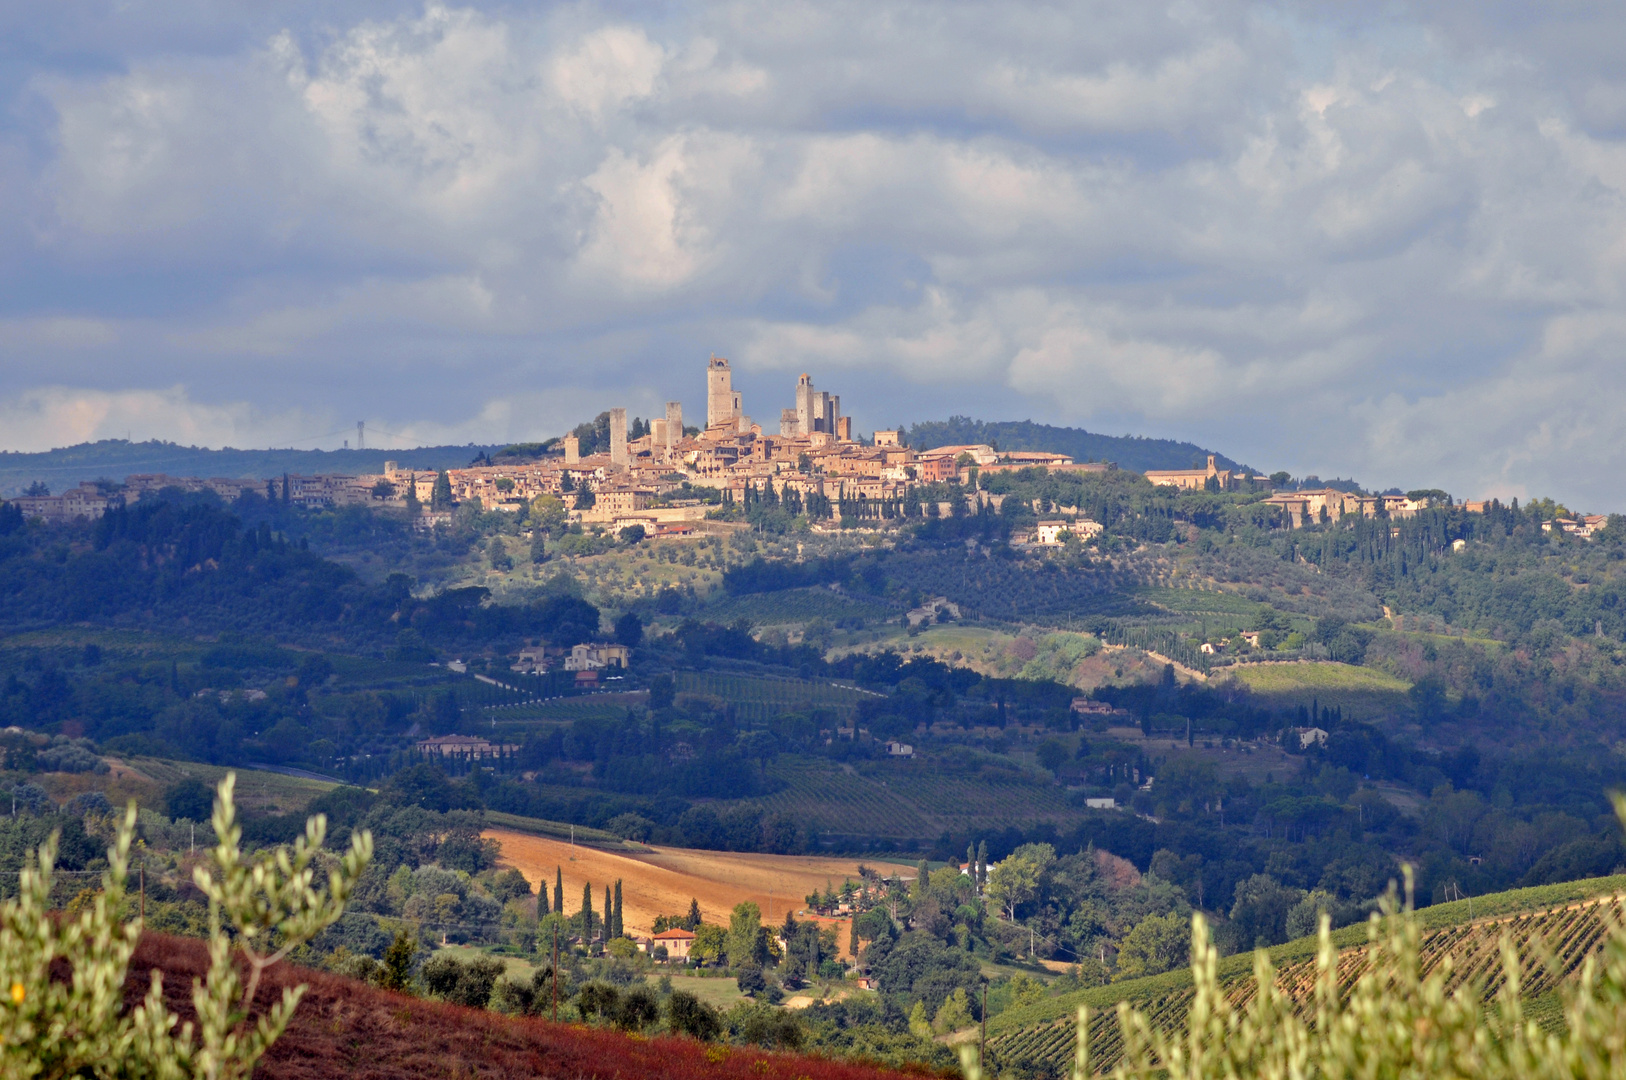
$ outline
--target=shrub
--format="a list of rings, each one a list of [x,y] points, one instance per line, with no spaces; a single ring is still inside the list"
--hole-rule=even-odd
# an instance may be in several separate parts
[[[577,995],[577,1008],[583,1019],[592,1019],[598,1017],[613,1018],[620,1003],[620,993],[615,986],[605,982],[593,981],[582,986]]]
[[[101,774],[109,772],[109,766],[87,747],[78,743],[66,743],[49,747],[39,752],[36,759],[37,765],[42,771],[76,773],[92,772]]]
[[[264,972],[336,920],[372,853],[369,833],[353,837],[351,850],[330,873],[327,890],[316,890],[313,863],[325,840],[325,820],[314,816],[295,845],[244,859],[233,799],[235,774],[228,774],[218,789],[212,819],[218,842],[193,877],[209,904],[209,968],[205,979],[194,982],[192,998],[198,1019],[180,1025],[164,1004],[162,977],[157,971],[144,1002],[126,1013],[122,1007],[126,975],[142,928],[139,920],[125,918],[128,859],[137,818],[132,802],[110,850],[100,892],[69,917],[59,918],[48,910],[59,835],[54,833],[39,849],[34,865],[21,872],[18,895],[0,907],[0,981],[10,1005],[0,1011],[0,1076],[73,1076],[229,1080],[246,1077],[286,1027],[306,987],[287,987],[278,1003],[251,1019],[251,1005]],[[66,969],[67,979],[51,977],[52,968]]]
[[[628,1031],[642,1031],[659,1019],[660,1012],[658,1000],[654,992],[648,986],[635,986],[621,995],[614,1014],[614,1021],[618,1027]]]
[[[485,1008],[490,1001],[498,979],[505,970],[504,964],[495,958],[480,956],[462,962],[448,953],[438,953],[423,964],[419,972],[418,978],[428,993],[454,1004],[475,1008]]]
[[[667,1002],[667,1024],[673,1032],[704,1041],[714,1041],[721,1032],[722,1024],[721,1017],[715,1008],[703,1002],[691,992],[679,990],[673,992]]]

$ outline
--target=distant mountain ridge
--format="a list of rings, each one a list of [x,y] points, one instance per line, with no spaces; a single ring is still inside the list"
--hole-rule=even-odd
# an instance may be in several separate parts
[[[402,467],[425,471],[466,466],[481,453],[492,454],[504,444],[424,447],[400,450],[207,449],[154,440],[145,442],[112,439],[33,453],[0,451],[0,496],[20,494],[31,482],[42,481],[56,493],[85,481],[106,478],[121,482],[130,474],[166,473],[174,476],[271,478],[287,473],[306,475],[324,473],[355,474],[381,472],[387,459],[397,461]]]
[[[1137,436],[1111,436],[1092,433],[1080,428],[1060,427],[1028,421],[981,421],[962,416],[954,416],[945,421],[927,421],[914,424],[907,432],[908,445],[918,450],[947,445],[985,443],[1003,450],[1043,451],[1066,454],[1078,461],[1111,461],[1126,469],[1142,472],[1148,469],[1184,469],[1202,466],[1212,452],[1221,468],[1247,468],[1224,455],[1188,442]]]

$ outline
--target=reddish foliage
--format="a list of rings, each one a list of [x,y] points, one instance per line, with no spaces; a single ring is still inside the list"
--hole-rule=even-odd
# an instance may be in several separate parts
[[[898,1080],[903,1074],[868,1065],[750,1049],[709,1045],[679,1037],[638,1038],[600,1029],[515,1017],[411,998],[331,974],[281,965],[266,974],[255,1003],[261,1009],[278,998],[284,985],[306,983],[309,987],[289,1029],[256,1070],[256,1080],[396,1080],[461,1077],[501,1080],[541,1077],[624,1079],[651,1077],[718,1080]],[[167,1005],[185,1020],[194,1016],[190,1001],[192,982],[207,971],[207,952],[203,941],[150,933],[143,936],[131,967],[125,998],[133,1004],[146,994],[154,966],[163,973]]]

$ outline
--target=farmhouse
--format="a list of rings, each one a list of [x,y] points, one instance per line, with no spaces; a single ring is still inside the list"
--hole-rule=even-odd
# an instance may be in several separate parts
[[[570,655],[565,658],[563,665],[565,671],[582,672],[595,671],[609,667],[627,668],[630,657],[630,649],[620,644],[584,643],[573,646]]]
[[[483,738],[460,735],[452,735],[422,740],[415,745],[421,755],[470,760],[493,759],[519,752],[520,746],[513,744],[494,744]]]
[[[650,951],[662,946],[666,947],[668,959],[680,961],[687,959],[696,935],[690,931],[679,928],[672,928],[652,936]]]

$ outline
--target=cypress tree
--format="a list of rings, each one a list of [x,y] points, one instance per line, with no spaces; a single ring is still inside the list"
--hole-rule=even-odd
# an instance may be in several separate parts
[[[623,891],[622,882],[619,878],[615,883],[614,890],[614,911],[612,927],[612,937],[623,937]]]
[[[584,883],[582,909],[583,941],[584,945],[591,942],[593,918],[592,897],[592,888],[590,883]]]
[[[556,883],[554,888],[553,903],[554,910],[562,915],[564,914],[563,899],[562,876],[562,868],[556,867]]]
[[[702,917],[697,899],[692,898],[690,907],[686,922],[685,928],[693,933],[702,923]]]
[[[976,883],[979,893],[986,885],[988,873],[987,858],[987,849],[986,840],[978,844],[976,874]]]
[[[613,906],[611,886],[607,884],[605,889],[604,902],[604,917],[602,921],[602,937],[607,943],[612,935]]]

